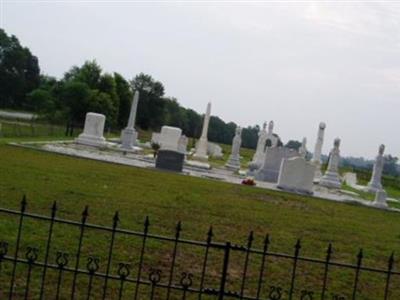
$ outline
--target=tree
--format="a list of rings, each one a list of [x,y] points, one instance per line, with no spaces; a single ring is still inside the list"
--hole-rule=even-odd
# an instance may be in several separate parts
[[[29,103],[34,110],[35,112],[48,116],[52,114],[55,110],[55,101],[51,93],[47,90],[41,89],[40,88],[35,90],[28,94]]]
[[[87,84],[82,82],[76,81],[68,82],[63,86],[60,97],[61,97],[61,101],[67,109],[69,120],[73,122],[78,124],[82,123],[85,118],[86,114],[89,110],[89,103],[92,96],[91,90]]]
[[[39,87],[40,79],[40,71],[37,57],[31,54],[30,50],[21,46],[18,39],[14,36],[8,36],[3,29],[0,29],[0,105],[4,107],[29,109],[33,109],[27,105],[27,99],[26,95],[35,89]]]
[[[399,175],[397,166],[398,158],[389,154],[388,154],[384,156],[385,160],[383,161],[385,161],[383,169],[383,173],[389,175],[393,176],[397,176]]]
[[[285,147],[296,150],[299,150],[300,146],[301,148],[302,143],[298,141],[294,140],[289,140],[289,141],[285,146]]]
[[[149,75],[141,73],[131,81],[132,89],[140,91],[140,99],[138,105],[137,119],[137,123],[141,128],[146,129],[150,128],[154,130],[158,129],[164,124],[165,114],[165,109],[164,111],[166,101],[162,98],[164,94],[164,87],[161,82],[156,81]]]
[[[116,92],[119,98],[119,107],[118,114],[117,123],[120,128],[123,128],[127,123],[129,117],[132,99],[133,97],[131,89],[128,81],[127,81],[119,74],[118,73],[114,73],[114,78],[115,82]]]

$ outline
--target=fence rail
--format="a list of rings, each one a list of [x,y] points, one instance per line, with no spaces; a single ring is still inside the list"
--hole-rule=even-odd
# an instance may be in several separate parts
[[[327,299],[337,300],[360,299],[399,299],[399,290],[392,285],[400,279],[400,272],[394,269],[394,254],[389,256],[386,269],[363,266],[364,255],[362,248],[357,255],[355,265],[332,260],[333,248],[329,243],[324,259],[305,257],[300,255],[302,246],[300,240],[295,243],[293,254],[270,252],[270,238],[266,235],[261,249],[253,247],[254,236],[251,231],[245,245],[237,245],[229,242],[223,243],[214,241],[213,230],[210,226],[205,242],[181,238],[182,225],[177,223],[174,237],[154,234],[149,232],[150,223],[147,217],[143,224],[143,231],[135,231],[119,228],[120,219],[118,211],[114,215],[111,227],[88,223],[89,211],[87,206],[83,211],[80,222],[57,218],[58,207],[55,201],[48,216],[26,212],[27,202],[24,196],[19,211],[0,208],[0,220],[11,220],[12,227],[16,228],[16,236],[12,241],[6,240],[0,235],[0,299],[164,299],[229,299],[268,300],[298,299],[302,300]],[[60,240],[67,243],[71,253],[55,248],[55,225],[66,226],[78,234],[75,240]],[[91,243],[90,251],[102,253],[104,263],[85,248],[89,231],[108,235],[108,239],[106,249],[98,249]],[[135,255],[135,260],[131,257],[124,261],[116,259],[120,251],[127,250],[127,246],[123,247],[116,247],[120,237],[127,239],[131,237],[139,239],[129,256]],[[29,244],[37,243],[37,238],[32,231],[32,227],[27,223],[30,219],[45,225],[42,250]],[[373,291],[363,289],[360,285],[360,276],[366,273],[376,275],[381,279]],[[347,286],[335,285],[331,274],[334,268],[347,274]],[[168,243],[169,254],[167,258],[157,262],[148,255],[149,248],[165,254],[165,247],[160,243]],[[179,249],[186,246],[191,247],[189,265],[177,261],[181,254]],[[272,270],[282,270],[273,266],[282,259],[287,269],[286,276],[273,274]],[[305,278],[311,268],[318,268],[320,276],[311,277],[311,283]],[[28,244],[23,248],[26,225],[29,229]],[[0,233],[8,237],[12,236],[7,230],[1,230],[3,224],[0,223]],[[336,276],[336,281],[346,280]],[[300,263],[304,270],[299,271]],[[233,257],[239,255],[240,259]]]

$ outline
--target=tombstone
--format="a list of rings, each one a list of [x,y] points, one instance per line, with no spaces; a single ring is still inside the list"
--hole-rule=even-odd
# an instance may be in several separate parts
[[[179,137],[178,146],[178,152],[180,152],[186,155],[187,151],[188,139],[185,135],[181,135],[180,139]]]
[[[307,154],[307,150],[306,146],[307,140],[305,136],[302,141],[302,143],[300,147],[298,153],[299,151],[299,156],[305,159]]]
[[[184,160],[184,154],[180,152],[176,151],[168,150],[159,150],[157,155],[155,167],[159,169],[167,170],[172,171],[178,172],[182,172],[183,168]]]
[[[366,191],[371,193],[375,193],[383,189],[381,182],[382,173],[385,160],[383,155],[384,155],[385,146],[382,143],[379,148],[378,154],[376,157],[374,164],[371,178],[365,190]]]
[[[322,121],[319,125],[317,139],[315,146],[313,155],[312,160],[313,164],[317,167],[315,169],[314,182],[319,182],[322,177],[321,166],[322,163],[321,158],[323,142],[324,138],[324,134],[326,126],[327,125],[323,122]]]
[[[168,126],[162,126],[159,140],[160,150],[165,150],[178,151],[178,147],[180,139],[182,134],[182,130],[180,128]]]
[[[324,175],[321,179],[319,183],[322,186],[339,189],[341,187],[341,183],[338,172],[339,166],[340,156],[340,152],[339,148],[340,144],[340,140],[341,139],[337,138],[334,141],[334,146],[330,153],[329,158],[328,167]]]
[[[241,137],[242,131],[242,129],[238,126],[236,129],[235,137],[233,138],[232,147],[232,151],[228,161],[225,167],[231,170],[238,171],[240,168],[240,148],[242,141]]]
[[[261,167],[256,171],[254,175],[256,180],[271,182],[276,183],[278,180],[281,164],[283,159],[286,159],[298,156],[298,152],[292,149],[284,147],[272,147],[267,149],[264,161]]]
[[[84,127],[84,131],[75,139],[75,143],[90,146],[101,147],[106,145],[106,141],[103,136],[105,121],[106,117],[102,114],[90,112],[86,114]]]
[[[222,147],[215,143],[208,142],[208,148],[207,152],[209,156],[216,158],[222,158],[223,156]]]
[[[208,103],[206,113],[204,117],[202,132],[201,136],[197,144],[195,154],[194,152],[193,158],[203,161],[208,161],[207,149],[209,148],[207,147],[208,141],[208,130],[211,111],[211,103]]]
[[[161,134],[158,132],[153,132],[152,134],[151,141],[152,145],[154,142],[154,144],[158,144],[159,146],[160,142],[160,138]]]
[[[264,158],[265,152],[266,143],[267,137],[267,132],[266,128],[267,126],[267,122],[264,122],[262,130],[258,133],[258,139],[257,144],[256,151],[254,155],[251,163],[261,165]]]
[[[129,117],[127,126],[121,133],[121,148],[127,150],[132,150],[136,144],[137,136],[137,132],[134,127],[136,118],[137,107],[139,99],[139,92],[135,91],[132,103]]]
[[[379,208],[388,208],[387,201],[387,194],[384,190],[380,189],[382,190],[377,190],[374,202],[373,201],[372,205]]]
[[[265,159],[266,153],[268,147],[277,147],[279,139],[273,132],[274,122],[270,121],[268,125],[268,131],[266,131],[266,127],[267,123],[264,123],[262,131],[260,131],[257,146],[256,152],[253,157],[252,162],[249,163],[249,167],[248,176],[254,176],[256,171],[261,168],[263,164]]]
[[[315,165],[306,161],[304,157],[293,157],[295,158],[283,159],[281,164],[277,186],[280,189],[287,191],[304,194],[311,195],[313,194],[313,182],[315,169]]]

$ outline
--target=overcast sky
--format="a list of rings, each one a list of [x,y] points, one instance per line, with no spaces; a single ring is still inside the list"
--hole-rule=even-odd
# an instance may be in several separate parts
[[[400,156],[400,1],[383,2],[339,1],[334,2],[304,1],[203,2],[93,1],[1,1],[1,26],[10,34],[14,34],[38,57],[42,72],[59,77],[73,65],[81,65],[85,60],[94,59],[108,72],[118,72],[130,79],[140,72],[148,73],[164,84],[168,96],[176,97],[181,104],[204,113],[207,101],[212,101],[212,114],[244,126],[261,124],[266,120],[275,122],[275,130],[285,143],[290,139],[301,140],[303,136],[307,137],[309,150],[313,150],[319,122],[324,120],[327,124],[323,153],[328,153],[336,136],[342,139],[341,154],[374,158],[380,143],[386,144],[388,153]]]

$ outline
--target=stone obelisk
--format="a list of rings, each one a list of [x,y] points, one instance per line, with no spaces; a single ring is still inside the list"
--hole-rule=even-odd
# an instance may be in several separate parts
[[[211,110],[211,103],[210,101],[207,105],[206,113],[204,117],[202,132],[201,136],[197,144],[196,150],[193,156],[195,158],[202,161],[208,161],[207,148],[208,150],[208,130],[210,118]]]
[[[300,147],[298,152],[299,152],[300,157],[304,158],[305,159],[306,159],[307,153],[307,147],[306,149],[307,140],[305,136],[302,141],[302,143]]]
[[[258,133],[258,140],[255,154],[254,155],[251,163],[257,164],[261,164],[264,156],[265,147],[267,136],[267,132],[266,130],[267,126],[267,122],[264,122],[262,130]]]
[[[382,145],[380,145],[378,154],[375,161],[371,178],[365,190],[366,191],[371,193],[375,193],[383,189],[382,187],[381,180],[382,173],[384,164],[384,158],[383,154],[384,154],[385,147],[382,143]]]
[[[322,186],[339,189],[341,187],[341,183],[338,172],[339,170],[340,152],[339,148],[340,144],[340,140],[341,139],[337,138],[334,141],[334,146],[330,153],[330,155],[327,169],[324,175],[321,179],[319,183]]]
[[[240,148],[242,141],[241,137],[242,131],[242,129],[238,126],[236,129],[232,144],[232,151],[228,161],[225,166],[226,166],[226,168],[231,170],[236,171],[240,170]]]
[[[324,134],[326,126],[327,125],[323,122],[322,121],[319,125],[318,133],[313,155],[312,159],[312,163],[314,164],[316,168],[315,169],[314,182],[319,182],[322,176],[321,167],[322,162],[321,159],[322,149],[324,138]]]
[[[135,91],[132,103],[129,117],[127,126],[121,133],[121,148],[123,149],[130,150],[134,149],[134,147],[136,143],[137,136],[137,132],[134,127],[136,118],[137,107],[139,100],[139,92]]]

